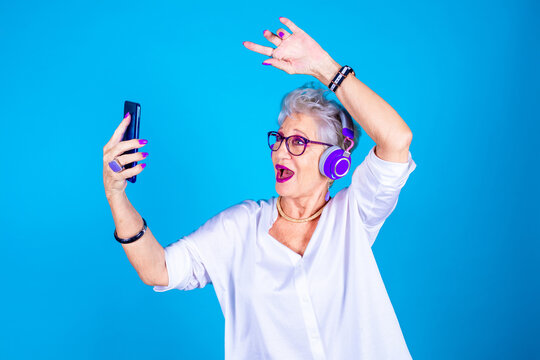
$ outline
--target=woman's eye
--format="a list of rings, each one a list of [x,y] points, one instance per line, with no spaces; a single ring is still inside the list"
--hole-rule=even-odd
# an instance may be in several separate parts
[[[299,138],[295,138],[293,141],[293,144],[296,145],[304,145],[304,141],[303,140]]]

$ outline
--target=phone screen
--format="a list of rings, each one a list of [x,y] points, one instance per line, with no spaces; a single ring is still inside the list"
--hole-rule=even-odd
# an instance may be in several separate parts
[[[131,120],[124,134],[122,141],[134,139],[139,139],[139,133],[141,110],[141,105],[135,102],[125,101],[124,108],[123,117],[128,111],[131,115]],[[137,166],[137,162],[134,162],[124,165],[124,168],[127,169]],[[138,152],[138,147],[127,151],[122,154],[129,154]],[[126,179],[135,184],[136,179],[136,175]]]

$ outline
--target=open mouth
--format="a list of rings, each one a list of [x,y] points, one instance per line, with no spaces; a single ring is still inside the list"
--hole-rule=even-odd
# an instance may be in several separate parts
[[[277,171],[276,177],[276,181],[282,183],[287,181],[293,177],[295,172],[282,165],[277,164],[275,167]]]

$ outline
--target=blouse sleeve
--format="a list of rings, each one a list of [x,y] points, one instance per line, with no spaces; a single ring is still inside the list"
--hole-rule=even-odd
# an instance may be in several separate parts
[[[173,289],[184,290],[191,290],[195,288],[202,288],[208,283],[212,283],[207,271],[196,251],[192,247],[187,239],[183,238],[171,244],[164,248],[169,281],[167,286],[154,286],[153,290],[157,292],[162,292]]]
[[[404,163],[386,161],[378,157],[374,151],[375,145],[369,152],[365,159],[354,171],[349,189],[350,199],[354,202],[354,206],[357,210],[367,231],[373,233],[378,233],[383,223],[396,207],[400,190],[405,184],[410,174],[416,167],[409,150],[408,161]]]
[[[165,257],[169,280],[168,286],[154,286],[154,291],[160,292],[172,289],[189,290],[196,288],[202,288],[208,283],[217,284],[224,284],[221,280],[227,277],[234,254],[238,249],[238,244],[242,239],[242,235],[250,220],[249,215],[251,208],[255,202],[248,200],[222,211],[213,217],[192,233],[169,245],[165,249]]]

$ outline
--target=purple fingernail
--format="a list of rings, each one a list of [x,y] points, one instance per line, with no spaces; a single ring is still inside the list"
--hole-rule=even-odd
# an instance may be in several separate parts
[[[263,30],[263,36],[265,34],[266,30],[267,29]]]
[[[283,32],[279,32],[279,36],[282,37],[284,36],[284,33]]]
[[[142,154],[143,158],[147,157],[149,153],[147,152],[142,152]]]
[[[144,163],[142,163],[141,166],[143,169],[145,168],[146,164]]]
[[[147,144],[148,142],[148,141],[144,139],[140,139],[139,142],[141,144]]]
[[[129,115],[129,112],[127,112],[124,117],[124,119],[128,117],[127,116]]]
[[[271,65],[271,64],[263,62],[262,64],[265,65]]]

